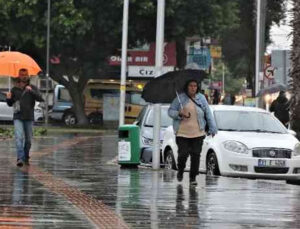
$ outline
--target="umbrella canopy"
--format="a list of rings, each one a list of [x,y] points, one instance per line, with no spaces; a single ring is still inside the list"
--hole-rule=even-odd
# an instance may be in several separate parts
[[[166,73],[148,82],[145,86],[142,93],[142,97],[145,101],[153,103],[171,103],[176,96],[176,92],[182,92],[185,84],[189,80],[194,80],[200,83],[207,75],[206,71],[200,70],[182,70],[178,71],[174,71]]]
[[[277,83],[278,84],[273,84],[270,86],[262,89],[258,92],[256,96],[258,96],[256,97],[262,96],[266,94],[270,94],[275,93],[281,91],[286,91],[288,87],[283,84]]]
[[[7,51],[3,52],[0,52],[0,77],[18,77],[19,70],[23,68],[27,69],[30,76],[34,76],[38,74],[41,70],[41,69],[37,63],[29,56],[20,52],[11,51]]]

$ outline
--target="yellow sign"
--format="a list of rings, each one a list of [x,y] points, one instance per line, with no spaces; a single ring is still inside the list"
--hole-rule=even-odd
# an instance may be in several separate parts
[[[222,50],[221,46],[217,46],[211,45],[210,48],[211,57],[214,58],[221,58],[222,56]]]

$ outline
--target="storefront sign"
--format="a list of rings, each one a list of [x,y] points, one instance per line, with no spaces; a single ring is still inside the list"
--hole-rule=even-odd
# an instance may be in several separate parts
[[[221,58],[222,56],[222,50],[221,46],[219,46],[211,45],[210,48],[210,54],[212,58]]]
[[[129,50],[128,53],[127,62],[128,66],[154,66],[155,64],[155,43],[151,43],[148,50]],[[164,48],[164,61],[163,59],[164,66],[176,66],[176,46],[175,42],[171,42],[173,43],[165,43]],[[109,57],[109,65],[114,66],[120,66],[121,64],[121,57],[118,55],[114,55]]]
[[[187,56],[187,64],[194,63],[198,65],[199,69],[206,70],[207,70],[210,68],[211,62],[210,50],[206,47],[194,48],[196,47],[190,47],[189,52]]]
[[[128,66],[128,76],[133,77],[156,77],[156,73],[155,68],[154,66]],[[167,73],[165,72],[173,71],[174,69],[174,67],[172,66],[166,66],[162,68],[162,74]]]

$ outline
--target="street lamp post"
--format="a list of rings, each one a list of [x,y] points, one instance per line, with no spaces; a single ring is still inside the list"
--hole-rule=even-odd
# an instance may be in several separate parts
[[[225,70],[224,61],[222,64],[222,94],[225,95]]]
[[[126,78],[127,58],[127,49],[128,29],[128,22],[129,4],[129,0],[124,0],[123,15],[123,19],[122,38],[122,48],[121,67],[121,74],[120,93],[120,103],[119,122],[119,126],[123,125],[124,123],[125,98],[126,86]]]
[[[45,113],[45,121],[46,127],[48,124],[48,106],[49,100],[48,102],[49,96],[49,91],[48,93],[49,87],[49,68],[50,44],[50,14],[51,4],[51,0],[48,0],[47,17],[47,39],[46,56],[46,96]]]
[[[257,10],[256,27],[256,51],[255,68],[255,95],[257,95],[259,88],[259,79],[260,61],[260,29],[261,11],[261,0],[257,0]],[[256,98],[256,106],[257,108],[259,104],[258,99],[259,98]]]
[[[157,18],[156,39],[156,56],[155,61],[156,77],[160,76],[162,73],[163,62],[164,40],[164,26],[165,0],[157,0]],[[161,114],[161,108],[160,104],[155,104],[154,107],[154,118],[153,139],[153,143],[152,164],[152,168],[155,169],[159,169],[160,167],[160,126],[161,122],[160,118]]]

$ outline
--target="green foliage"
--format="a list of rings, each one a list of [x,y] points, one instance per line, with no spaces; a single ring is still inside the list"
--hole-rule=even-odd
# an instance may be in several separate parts
[[[62,65],[66,65],[63,74],[74,73],[74,67],[77,68],[75,72],[83,75],[87,72],[92,75],[97,73],[100,67],[106,65],[106,58],[121,46],[122,28],[123,1],[119,0],[104,1],[96,0],[66,0],[62,1],[51,1],[51,54],[61,56]],[[195,35],[218,37],[221,32],[228,28],[233,28],[237,26],[239,21],[237,3],[231,0],[209,0],[205,1],[193,0],[166,0],[165,37],[169,40]],[[47,14],[47,1],[29,0],[0,0],[0,13],[1,19],[0,44],[10,44],[14,49],[23,50],[33,55],[45,66],[45,57]],[[156,27],[156,2],[145,0],[130,0],[129,17],[129,46],[133,46],[138,42],[144,42],[155,41]],[[55,76],[61,77],[61,72],[56,72],[56,66],[52,66],[52,71]]]
[[[35,127],[34,130],[34,136],[42,136],[47,135],[47,129],[43,127]]]
[[[224,69],[225,87],[225,92],[227,92],[231,94],[239,94],[243,88],[245,81],[246,78],[241,76],[239,77],[234,77],[233,75],[227,67],[225,65]],[[217,61],[214,67],[214,69],[212,81],[222,81],[223,71],[223,62],[221,61]]]
[[[12,128],[8,128],[10,127],[4,128],[5,127],[1,128],[0,129],[0,138],[12,138],[14,135],[14,129]],[[36,136],[42,136],[47,135],[47,129],[43,127],[35,127],[33,130],[33,135]]]
[[[0,138],[9,138],[13,137],[14,133],[13,129],[11,128],[0,128]]]
[[[234,2],[238,5],[239,11],[240,25],[232,29],[224,30],[222,37],[222,48],[224,57],[226,62],[232,73],[235,77],[247,77],[247,80],[252,84],[253,80],[255,65],[255,52],[256,30],[256,1],[234,0]],[[279,23],[280,20],[284,18],[285,6],[285,0],[267,0],[266,23],[265,39],[266,45],[270,42],[270,26],[274,23]]]
[[[166,36],[171,39],[190,36],[211,37],[218,38],[223,30],[230,28],[233,28],[237,26],[239,22],[237,5],[234,1],[228,0],[218,1],[220,0],[213,0],[201,1],[197,0],[181,1],[177,1],[173,0],[171,1],[167,1],[166,18]]]

